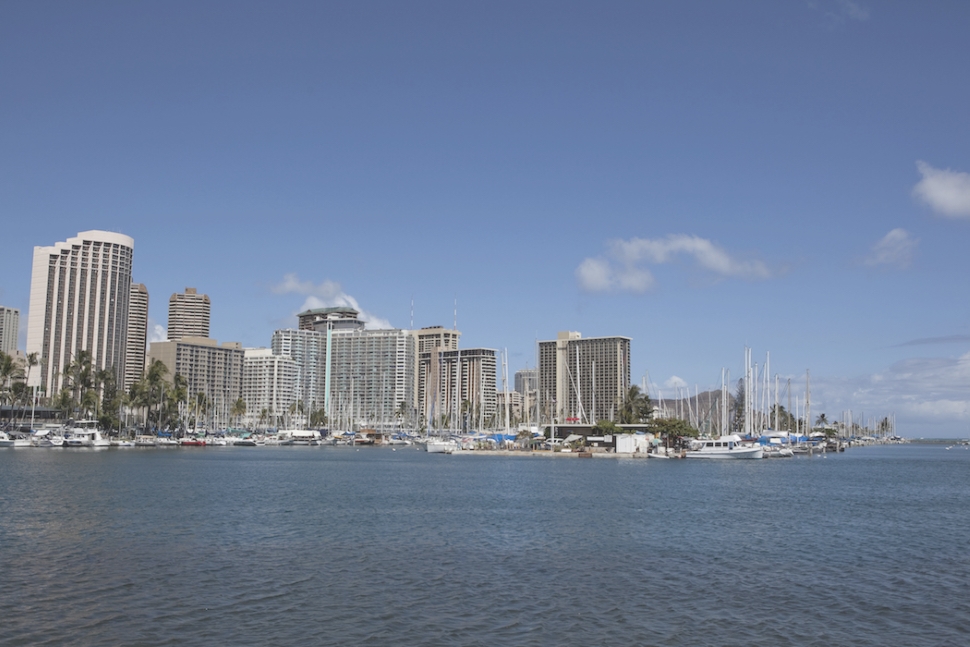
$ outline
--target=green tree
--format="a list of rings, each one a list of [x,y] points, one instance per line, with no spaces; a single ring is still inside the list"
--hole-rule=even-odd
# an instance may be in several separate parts
[[[239,426],[241,417],[246,414],[247,406],[245,400],[239,397],[233,404],[230,412],[235,422],[235,425]]]
[[[686,421],[676,418],[655,418],[650,424],[650,429],[655,435],[664,439],[665,447],[670,447],[673,442],[678,438],[683,437],[697,437],[699,434],[698,430],[690,426]]]
[[[648,422],[652,415],[653,409],[652,403],[648,394],[641,391],[639,386],[635,385],[631,385],[625,395],[618,412],[618,419],[621,424],[636,424]]]
[[[23,379],[23,373],[18,363],[13,356],[1,351],[0,352],[0,403],[11,402],[13,398],[12,387],[13,383]]]
[[[594,425],[593,430],[599,435],[614,435],[622,433],[628,433],[611,421],[607,420],[600,420]]]

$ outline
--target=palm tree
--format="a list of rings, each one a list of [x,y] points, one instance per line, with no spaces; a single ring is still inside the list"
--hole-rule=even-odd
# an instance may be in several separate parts
[[[618,415],[620,424],[632,424],[643,423],[648,422],[652,414],[652,403],[648,394],[640,391],[640,387],[636,385],[631,385],[625,395],[624,399],[619,408]]]
[[[240,418],[245,415],[247,409],[246,402],[242,398],[238,398],[233,404],[230,413],[238,427],[239,423]]]
[[[10,391],[13,382],[22,379],[23,373],[18,364],[12,356],[4,352],[0,351],[0,403],[12,398]]]
[[[168,373],[168,368],[164,363],[156,359],[152,359],[145,376],[146,388],[147,386],[145,395],[146,399],[147,411],[146,424],[150,423],[153,406],[158,405],[158,409],[156,419],[156,428],[160,428],[162,410],[164,406],[165,386],[165,379]]]
[[[75,355],[73,360],[68,362],[63,371],[64,383],[64,389],[70,392],[72,409],[79,412],[82,407],[82,400],[87,390],[93,387],[92,362],[90,351],[82,350]],[[89,397],[86,404],[91,402]]]

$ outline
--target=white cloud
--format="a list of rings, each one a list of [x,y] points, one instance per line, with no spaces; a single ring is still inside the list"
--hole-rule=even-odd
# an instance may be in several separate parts
[[[970,173],[937,169],[922,161],[916,161],[917,167],[923,178],[914,186],[913,193],[935,211],[944,216],[954,218],[970,218]]]
[[[842,14],[848,18],[853,20],[864,21],[868,20],[870,16],[868,9],[859,3],[852,0],[839,0],[840,9]]]
[[[164,326],[150,321],[148,328],[148,341],[149,343],[165,341],[168,339],[167,330]]]
[[[864,259],[863,263],[868,266],[889,265],[904,268],[910,265],[918,243],[917,239],[904,229],[896,228],[887,233],[884,237],[874,244],[868,256]]]
[[[820,11],[831,29],[843,27],[849,20],[861,22],[867,21],[871,15],[868,8],[855,0],[809,0],[808,7],[813,10]]]
[[[725,250],[710,240],[690,235],[677,234],[658,239],[632,238],[628,240],[613,240],[607,244],[607,258],[585,258],[575,271],[581,289],[591,292],[604,292],[614,290],[641,293],[653,287],[655,281],[650,271],[642,266],[666,264],[683,257],[690,259],[697,267],[721,277],[756,280],[770,278],[771,272],[763,262],[756,260],[741,260],[733,257]]]
[[[911,437],[928,436],[936,434],[951,436],[967,434],[967,425],[970,420],[970,351],[958,357],[944,358],[912,358],[900,361],[881,372],[850,379],[813,379],[812,388],[813,412],[826,412],[830,420],[838,420],[842,411],[851,410],[856,418],[862,415],[879,418],[896,413],[900,433]]]
[[[612,283],[612,271],[608,263],[601,259],[587,258],[577,267],[575,273],[582,289],[592,292],[596,292],[609,290]]]
[[[372,314],[363,310],[355,298],[343,291],[339,283],[327,280],[317,285],[310,281],[300,281],[296,274],[291,273],[284,276],[283,282],[271,288],[274,294],[298,294],[306,297],[300,310],[333,307],[350,307],[359,312],[360,318],[368,329],[389,329],[393,327],[389,321]]]
[[[688,388],[688,383],[683,379],[678,376],[674,375],[667,379],[663,384],[663,388],[668,389],[681,389]]]

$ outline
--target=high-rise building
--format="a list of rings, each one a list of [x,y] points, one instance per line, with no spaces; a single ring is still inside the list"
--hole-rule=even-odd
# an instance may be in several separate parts
[[[274,354],[271,349],[263,348],[245,349],[242,390],[242,397],[246,405],[245,423],[247,427],[261,426],[278,427],[281,420],[285,420],[291,406],[296,400],[296,392],[297,364],[288,356]],[[309,415],[310,411],[304,408],[304,415]]]
[[[527,395],[538,388],[538,369],[523,369],[515,372],[514,377],[514,390],[523,395]]]
[[[492,349],[448,349],[440,347],[430,347],[418,356],[419,413],[421,422],[429,428],[478,429],[491,421],[496,412],[496,351]]]
[[[239,342],[226,342],[221,345],[215,340],[205,337],[185,337],[181,339],[150,343],[149,359],[163,362],[168,369],[167,378],[171,383],[177,373],[186,380],[186,390],[190,402],[195,402],[199,394],[203,395],[208,407],[209,417],[221,426],[228,424],[229,416],[232,406],[242,395],[242,385],[244,352]]]
[[[294,392],[293,400],[302,402],[306,410],[315,411],[325,407],[325,389],[327,337],[325,333],[313,330],[280,329],[273,333],[271,348],[273,355],[289,357],[295,364],[296,369],[293,388]]]
[[[0,351],[9,354],[13,354],[17,349],[19,330],[19,321],[20,313],[18,309],[4,307],[0,305]]]
[[[556,422],[574,422],[595,424],[597,420],[614,420],[630,385],[630,337],[616,337],[582,338],[579,332],[560,332],[556,340],[539,342],[539,395],[542,421],[550,421],[553,416]]]
[[[50,397],[62,389],[64,368],[72,363],[82,351],[89,353],[93,369],[112,369],[119,384],[124,378],[128,323],[128,310],[134,242],[130,236],[112,232],[92,230],[79,233],[76,237],[48,246],[34,247],[26,353],[37,352],[40,370],[30,373],[31,386],[41,386]]]
[[[145,285],[132,283],[130,290],[125,376],[123,386],[125,391],[128,391],[133,383],[140,379],[144,372],[147,346],[147,338],[149,295]]]
[[[273,334],[272,350],[274,354],[290,356],[297,365],[296,392],[308,412],[322,408],[327,412],[333,426],[363,425],[367,426],[390,425],[405,408],[409,414],[414,398],[415,339],[410,331],[394,329],[380,330],[366,330],[356,311],[350,308],[323,308],[298,314],[300,330],[278,330]]]
[[[209,337],[210,331],[210,300],[208,295],[198,293],[196,288],[186,288],[184,293],[173,293],[169,299],[168,326],[167,332],[168,340],[173,341],[188,337]]]
[[[446,329],[441,326],[434,326],[411,331],[415,339],[416,362],[414,368],[414,380],[415,386],[414,407],[421,419],[427,421],[433,404],[439,400],[441,390],[447,382],[447,378],[441,374],[441,362],[440,355],[445,351],[458,349],[461,334],[458,330]]]

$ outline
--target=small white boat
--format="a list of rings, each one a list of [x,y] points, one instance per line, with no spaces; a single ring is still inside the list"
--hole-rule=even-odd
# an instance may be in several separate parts
[[[451,454],[451,453],[459,450],[457,442],[451,439],[429,439],[426,444],[426,451],[429,453],[442,453]]]
[[[53,447],[53,443],[47,430],[33,432],[31,436],[31,442],[34,447]]]
[[[689,450],[685,452],[685,458],[718,459],[763,459],[764,449],[760,444],[743,441],[736,433],[714,439],[700,439],[691,441]]]

